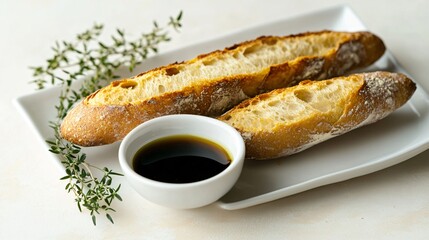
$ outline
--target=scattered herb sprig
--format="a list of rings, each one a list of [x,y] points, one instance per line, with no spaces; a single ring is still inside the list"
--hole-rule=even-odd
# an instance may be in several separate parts
[[[72,42],[56,42],[52,49],[54,53],[52,57],[47,60],[44,66],[31,67],[34,79],[31,83],[35,84],[39,90],[49,85],[61,85],[58,105],[54,106],[57,112],[56,119],[48,123],[53,130],[53,138],[46,140],[50,147],[49,151],[60,156],[65,167],[66,175],[60,179],[68,181],[65,188],[68,192],[74,194],[78,208],[82,213],[82,207],[88,209],[93,222],[96,226],[96,215],[104,213],[109,221],[114,222],[109,213],[116,211],[110,206],[114,199],[123,201],[119,194],[120,184],[116,187],[112,186],[113,176],[123,175],[104,167],[100,168],[86,162],[86,155],[80,147],[63,139],[60,134],[60,123],[75,103],[102,87],[112,80],[119,78],[115,73],[121,66],[128,66],[130,72],[151,54],[157,53],[159,44],[170,41],[169,30],[179,30],[181,27],[182,11],[175,17],[170,17],[169,22],[163,26],[159,26],[157,22],[153,22],[152,32],[142,34],[138,39],[132,41],[128,40],[123,30],[117,29],[116,33],[112,35],[109,43],[99,41],[103,28],[103,24],[96,24],[88,30],[76,36],[76,40]],[[83,79],[83,82],[78,90],[72,90],[72,83],[79,79]],[[101,177],[94,176],[95,170]]]

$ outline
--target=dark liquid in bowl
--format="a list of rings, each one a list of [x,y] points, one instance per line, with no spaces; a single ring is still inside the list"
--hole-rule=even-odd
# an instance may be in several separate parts
[[[169,183],[191,183],[207,179],[218,174],[227,168],[231,162],[231,158],[225,149],[213,142],[199,137],[187,135],[179,135],[158,139],[149,143],[139,149],[133,159],[133,167],[136,172],[142,176],[157,181]]]

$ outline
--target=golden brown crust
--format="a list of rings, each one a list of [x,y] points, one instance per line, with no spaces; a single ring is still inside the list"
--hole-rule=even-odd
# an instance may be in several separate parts
[[[305,79],[322,79],[340,75],[354,69],[370,65],[383,55],[385,47],[382,41],[376,36],[368,32],[356,32],[343,34],[336,49],[323,56],[304,56],[272,66],[259,72],[229,76],[195,85],[190,85],[179,91],[163,93],[137,103],[123,103],[104,105],[91,104],[91,98],[104,92],[97,91],[85,99],[69,112],[61,126],[61,134],[64,139],[82,146],[93,146],[107,144],[120,140],[132,129],[139,124],[156,117],[171,114],[180,114],[184,113],[211,116],[217,116],[223,113],[243,100],[271,90],[294,85]],[[173,71],[183,65],[189,64],[203,58],[220,57],[227,52],[242,47],[248,47],[261,42],[265,44],[284,38],[299,38],[303,36],[311,36],[315,38],[330,31],[322,31],[320,32],[312,32],[282,37],[264,36],[254,40],[241,43],[228,48],[201,55],[191,60],[185,62],[172,64],[154,69],[137,75],[133,79],[160,71]],[[118,85],[128,80],[119,80],[110,85]]]
[[[307,88],[310,85],[322,85],[326,81],[305,81],[296,86],[288,88],[275,90],[244,101],[223,115],[219,117],[219,119],[233,125],[242,134],[246,144],[246,158],[250,159],[265,160],[290,155],[306,149],[316,144],[331,138],[345,133],[357,128],[377,121],[385,117],[407,102],[411,97],[416,89],[415,83],[405,75],[397,73],[381,72],[356,74],[346,77],[339,77],[339,78],[358,82],[357,86],[348,94],[347,98],[336,104],[342,108],[337,117],[334,111],[321,112],[312,115],[297,122],[290,123],[286,122],[277,124],[274,129],[246,130],[241,126],[234,125],[232,120],[235,116],[236,112],[245,110],[262,101],[268,101],[271,97],[279,94],[284,91],[293,92],[299,89]],[[328,81],[334,81],[337,79],[327,80]]]

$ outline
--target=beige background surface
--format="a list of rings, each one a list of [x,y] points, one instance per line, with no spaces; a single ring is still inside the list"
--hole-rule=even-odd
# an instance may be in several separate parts
[[[233,1],[229,0],[205,1],[190,0],[180,1],[159,1],[115,0],[93,1],[22,0],[12,1],[0,0],[0,82],[0,136],[1,140],[0,175],[0,239],[429,239],[429,150],[405,162],[382,171],[347,181],[323,187],[256,207],[235,211],[225,211],[213,206],[187,211],[166,209],[144,201],[134,207],[126,197],[122,203],[115,205],[117,212],[114,216],[114,225],[99,217],[98,226],[94,227],[86,213],[79,213],[72,197],[64,192],[64,183],[58,180],[63,174],[49,159],[47,151],[11,104],[12,98],[34,92],[33,86],[27,83],[32,79],[28,66],[41,64],[51,53],[50,47],[55,40],[68,40],[97,21],[106,25],[106,33],[119,26],[130,33],[138,33],[150,28],[152,20],[163,21],[180,10],[184,11],[183,28],[180,34],[174,34],[172,42],[163,46],[162,51],[178,48],[257,24],[344,3],[352,7],[369,29],[383,38],[387,46],[409,73],[429,90],[427,72],[429,57],[429,2],[423,0],[407,1],[385,0],[325,1],[295,0]],[[123,186],[124,191],[132,193],[128,186]],[[131,199],[139,197],[132,194]]]

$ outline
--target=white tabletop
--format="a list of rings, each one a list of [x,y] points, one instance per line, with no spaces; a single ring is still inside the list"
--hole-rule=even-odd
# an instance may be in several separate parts
[[[429,151],[424,152],[398,165],[358,178],[318,188],[262,205],[235,211],[222,210],[213,205],[193,210],[173,210],[152,204],[142,199],[139,205],[130,206],[127,198],[115,205],[114,226],[103,217],[98,217],[98,225],[94,227],[87,212],[79,213],[72,196],[64,191],[65,183],[58,179],[64,175],[50,159],[49,153],[10,102],[17,96],[34,92],[34,86],[29,84],[31,73],[27,66],[39,65],[52,54],[50,48],[56,40],[71,40],[75,35],[96,22],[105,24],[107,32],[119,27],[130,33],[139,33],[150,28],[153,20],[161,22],[183,10],[183,28],[180,33],[174,34],[171,42],[163,45],[161,52],[202,41],[247,27],[344,3],[343,1],[299,1],[295,0],[233,1],[229,0],[205,1],[191,0],[181,1],[115,0],[93,1],[38,1],[22,0],[12,1],[0,0],[0,77],[2,86],[0,90],[0,135],[1,139],[0,184],[0,239],[321,239],[428,239],[429,232]],[[405,68],[425,89],[429,89],[427,74],[429,58],[429,1],[355,0],[346,2],[362,20],[369,30],[382,37],[388,48]],[[126,185],[122,189],[133,199],[140,197]]]

